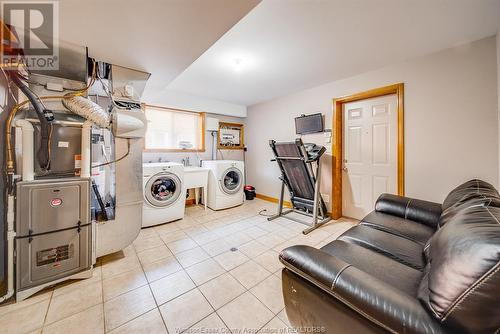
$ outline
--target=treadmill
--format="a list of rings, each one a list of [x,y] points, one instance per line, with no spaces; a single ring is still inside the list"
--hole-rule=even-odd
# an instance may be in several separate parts
[[[320,194],[320,186],[321,166],[320,159],[327,149],[323,146],[319,146],[314,144],[304,144],[300,138],[292,142],[277,142],[271,139],[269,143],[275,157],[272,161],[276,161],[281,171],[281,175],[280,179],[282,182],[277,214],[268,218],[269,221],[282,217],[304,224],[309,225],[302,233],[307,234],[327,222],[331,219],[327,212],[327,208]],[[292,208],[284,210],[284,195],[285,187],[289,190]],[[309,222],[287,215],[291,213],[296,213],[313,219]]]

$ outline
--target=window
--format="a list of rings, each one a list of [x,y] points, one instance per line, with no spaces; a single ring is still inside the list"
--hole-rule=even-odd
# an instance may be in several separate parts
[[[148,122],[148,126],[145,138],[145,149],[147,150],[196,151],[204,151],[204,138],[203,133],[204,113],[193,112],[152,106],[145,106],[145,114]]]

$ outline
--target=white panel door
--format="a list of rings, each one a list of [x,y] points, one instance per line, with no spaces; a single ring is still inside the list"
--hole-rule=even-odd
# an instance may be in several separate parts
[[[385,192],[397,194],[397,98],[396,94],[347,103],[343,104],[343,115],[344,133],[342,189],[343,207],[343,215],[349,217],[360,219],[374,209],[374,204],[379,195]]]

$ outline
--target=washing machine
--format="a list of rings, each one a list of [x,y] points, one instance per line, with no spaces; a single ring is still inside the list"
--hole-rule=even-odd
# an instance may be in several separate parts
[[[214,210],[219,210],[234,207],[243,204],[244,200],[244,165],[243,161],[227,160],[208,160],[202,162],[202,166],[209,169],[207,203],[208,207]]]
[[[183,182],[184,174],[184,167],[181,163],[166,162],[164,163],[147,163],[143,164],[143,187],[144,197],[142,226],[146,227],[165,223],[184,218],[185,208],[186,190]]]

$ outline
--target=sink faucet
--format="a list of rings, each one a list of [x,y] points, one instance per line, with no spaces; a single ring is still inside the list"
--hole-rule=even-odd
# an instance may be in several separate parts
[[[190,161],[189,157],[185,157],[187,158],[184,158],[181,160],[182,164],[186,167],[190,166],[190,163],[189,159]]]
[[[158,159],[158,162],[161,163],[162,162],[162,158],[161,155]]]

